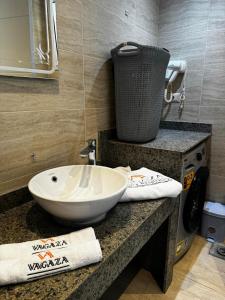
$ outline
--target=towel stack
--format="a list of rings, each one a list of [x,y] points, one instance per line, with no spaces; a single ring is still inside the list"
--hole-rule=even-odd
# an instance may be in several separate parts
[[[157,199],[165,197],[176,198],[182,191],[182,184],[179,182],[162,174],[148,169],[143,167],[132,172],[130,167],[122,168],[124,167],[118,167],[117,170],[128,176],[128,186],[120,201],[121,202],[135,201],[146,200]]]
[[[25,242],[23,243],[0,245],[0,285],[13,284],[21,282],[29,281],[53,275],[78,268],[80,267],[99,262],[102,258],[102,253],[99,242],[96,238],[93,228],[87,228],[82,230],[65,235],[51,238]]]

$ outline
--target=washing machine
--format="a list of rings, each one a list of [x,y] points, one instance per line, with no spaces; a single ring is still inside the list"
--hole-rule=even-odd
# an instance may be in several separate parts
[[[207,147],[205,141],[185,155],[182,160],[182,175],[183,191],[180,197],[179,213],[177,235],[176,246],[175,259],[175,263],[187,252],[191,245],[195,234],[199,229],[201,222],[201,217],[205,199],[206,193],[206,189],[207,181],[209,174],[209,170],[207,164],[208,160],[207,153]]]

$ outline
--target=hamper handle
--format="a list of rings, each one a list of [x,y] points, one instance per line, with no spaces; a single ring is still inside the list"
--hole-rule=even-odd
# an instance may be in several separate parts
[[[142,46],[140,44],[133,42],[126,42],[122,43],[115,48],[114,47],[113,52],[115,51],[118,56],[126,56],[135,55],[139,54],[142,49]],[[136,49],[132,49],[122,50],[120,49],[127,46],[132,46],[136,47]]]

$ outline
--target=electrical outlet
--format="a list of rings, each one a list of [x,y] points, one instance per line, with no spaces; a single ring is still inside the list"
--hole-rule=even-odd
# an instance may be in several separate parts
[[[127,17],[129,17],[129,11],[127,10],[125,10],[124,15]]]

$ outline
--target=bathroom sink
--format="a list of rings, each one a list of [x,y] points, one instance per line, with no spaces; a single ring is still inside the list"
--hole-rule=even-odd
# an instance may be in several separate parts
[[[71,165],[56,168],[45,171],[38,174],[31,179],[28,185],[30,191],[40,206],[51,214],[60,222],[66,225],[87,225],[95,223],[103,219],[108,211],[114,206],[115,206],[122,196],[127,186],[128,181],[126,176],[113,169],[101,166],[79,165]]]

